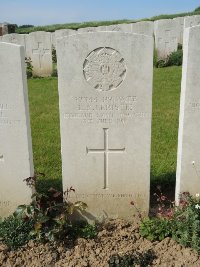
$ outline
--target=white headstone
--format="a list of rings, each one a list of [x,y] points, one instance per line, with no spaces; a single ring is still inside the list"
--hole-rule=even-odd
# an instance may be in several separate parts
[[[2,36],[2,40],[3,42],[16,44],[24,46],[25,50],[25,56],[26,54],[26,36],[25,34],[21,34],[13,33],[11,34],[7,34]]]
[[[128,32],[132,33],[131,32],[132,25],[130,24],[118,24],[114,25],[111,25],[106,27],[106,30],[109,31],[115,31],[124,32]]]
[[[76,31],[71,29],[63,29],[59,30],[56,30],[55,32],[55,36],[56,40],[58,38],[64,37],[70,35],[72,35],[76,33]]]
[[[196,26],[200,25],[200,15],[197,15],[193,16],[189,16],[185,17],[184,23],[184,27],[186,28],[194,26]]]
[[[140,21],[142,22],[133,23],[131,27],[131,32],[134,33],[148,35],[153,36],[154,32],[154,22],[150,21]]]
[[[155,45],[157,52],[158,58],[166,58],[168,55],[177,50],[178,46],[178,36],[177,29],[176,25],[177,25],[176,21],[175,21],[171,19],[167,19],[165,20],[159,20],[154,22]]]
[[[92,27],[80,28],[78,29],[78,33],[90,32],[105,31],[106,31],[106,26],[100,26],[98,27]]]
[[[33,67],[33,76],[39,76],[43,77],[47,76],[51,76],[52,72],[52,50],[51,37],[51,33],[49,32],[45,32],[42,31],[38,32],[33,32],[27,35],[26,40],[26,44],[27,56],[31,58],[32,63]]]
[[[0,45],[0,120],[0,217],[7,216],[13,212],[18,205],[27,204],[31,201],[31,190],[22,179],[33,176],[33,166],[32,155],[31,138],[29,117],[27,89],[25,68],[24,55],[24,48],[21,46],[2,42]]]
[[[60,30],[56,30],[55,33],[55,49],[56,47],[56,42],[58,38],[61,38],[67,36],[72,35],[77,33],[77,31],[70,29],[62,29]]]
[[[130,219],[134,211],[130,205],[130,201],[134,201],[139,209],[147,215],[149,207],[150,163],[151,122],[153,47],[153,37],[120,32],[96,32],[79,34],[58,39],[57,46],[59,82],[59,92],[62,150],[63,182],[64,191],[72,185],[77,192],[71,196],[71,200],[82,200],[88,204],[88,212],[92,217],[100,220],[105,217],[121,217]]]
[[[183,44],[183,38],[184,22],[184,17],[176,17],[178,18],[174,18],[173,21],[175,21],[176,25],[178,42],[179,44]]]
[[[183,49],[184,53],[183,60],[183,69],[182,76],[181,97],[180,109],[179,126],[178,149],[177,169],[176,192],[176,199],[178,203],[179,194],[183,192],[189,192],[194,195],[200,192],[200,140],[199,136],[200,128],[200,81],[199,77],[200,69],[200,45],[199,47],[200,39],[200,26],[196,26],[198,27],[186,28],[184,32],[184,44]]]

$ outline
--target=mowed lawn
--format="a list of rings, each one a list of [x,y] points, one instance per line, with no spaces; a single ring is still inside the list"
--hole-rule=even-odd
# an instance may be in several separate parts
[[[176,160],[178,127],[179,107],[180,95],[181,73],[181,67],[168,67],[170,68],[156,69],[154,71],[153,98],[152,142],[151,157],[151,179],[157,183],[162,183],[162,181],[175,181]],[[53,185],[61,185],[61,164],[60,141],[59,120],[58,101],[57,78],[43,78],[39,79],[28,79],[30,112],[31,119],[32,135],[35,172],[40,172],[45,173],[47,181],[51,181]]]

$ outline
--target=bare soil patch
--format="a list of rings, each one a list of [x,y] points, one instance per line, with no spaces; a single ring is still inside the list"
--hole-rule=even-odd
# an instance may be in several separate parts
[[[99,227],[99,231],[97,237],[94,239],[88,240],[80,238],[75,241],[67,240],[65,244],[52,243],[41,244],[31,241],[25,246],[15,251],[9,251],[5,245],[0,244],[0,266],[5,267],[35,267],[39,266],[44,267],[109,267],[109,260],[112,256],[117,255],[120,257],[133,254],[137,251],[138,252],[143,253],[150,250],[154,258],[149,266],[173,267],[196,267],[200,266],[200,257],[196,252],[189,248],[185,248],[178,244],[170,238],[166,238],[162,241],[151,242],[143,238],[139,234],[138,224],[132,224],[122,220],[109,220]]]

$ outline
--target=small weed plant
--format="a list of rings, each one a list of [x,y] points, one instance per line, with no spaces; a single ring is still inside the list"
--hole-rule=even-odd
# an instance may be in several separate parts
[[[30,57],[26,58],[28,57],[25,58],[26,68],[26,72],[27,78],[31,78],[33,75],[33,67],[32,62]]]
[[[96,234],[96,229],[95,225],[91,225],[86,222],[77,223],[72,220],[73,216],[78,213],[81,212],[87,208],[86,204],[80,201],[73,203],[68,201],[69,194],[74,193],[75,191],[72,187],[65,192],[63,198],[63,193],[53,188],[50,188],[47,193],[34,193],[32,197],[32,202],[28,205],[19,205],[13,215],[0,222],[0,240],[11,248],[15,249],[15,248],[25,244],[31,239],[34,239],[40,242],[52,241],[64,241],[67,237],[74,238],[80,236],[86,238],[93,238]],[[35,188],[36,182],[36,177],[36,176],[25,179],[28,186]]]
[[[155,60],[154,58],[154,66],[157,66],[155,67],[160,68],[172,66],[181,66],[183,61],[183,53],[182,46],[180,43],[178,46],[178,50],[173,52],[165,59],[161,59],[159,60],[155,63],[156,58]]]
[[[153,218],[147,218],[142,220],[140,227],[140,235],[152,241],[158,240],[161,241],[166,237],[170,237],[182,245],[186,247],[190,247],[194,249],[200,254],[200,196],[198,192],[195,197],[191,196],[188,192],[183,192],[180,196],[179,206],[176,206],[174,202],[172,202],[165,196],[160,192],[155,194],[158,204],[157,213],[157,217]]]

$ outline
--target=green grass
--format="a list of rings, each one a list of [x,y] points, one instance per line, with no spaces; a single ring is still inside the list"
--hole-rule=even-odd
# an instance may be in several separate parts
[[[181,75],[181,67],[168,67],[170,68],[154,69],[153,111],[152,130],[151,172],[151,178],[154,183],[162,183],[160,182],[174,183],[175,179],[176,160],[177,152],[178,119],[179,115],[179,102]],[[34,158],[35,171],[45,173],[48,182],[60,188],[61,182],[61,166],[60,143],[59,118],[58,103],[57,78],[28,79],[29,91],[29,96],[31,120]],[[46,188],[47,185],[43,182],[42,187]]]
[[[176,162],[177,152],[178,125],[179,115],[180,94],[181,82],[181,75],[182,67],[167,67],[169,68],[154,69],[153,101],[153,108],[152,131],[152,139],[151,162],[151,175],[152,181],[158,183],[163,182],[175,183]]]
[[[35,79],[28,79],[30,112],[32,132],[33,152],[35,171],[37,173],[44,173],[48,181],[50,180],[52,184],[61,182],[61,165],[60,142],[59,117],[58,101],[57,78],[39,78]],[[45,187],[45,184],[42,186]]]
[[[178,17],[191,16],[200,14],[200,10],[198,8],[196,11],[183,13],[173,14],[164,14],[156,16],[149,18],[145,18],[138,20],[131,20],[125,19],[121,20],[105,21],[94,21],[78,23],[55,24],[51,25],[40,26],[30,27],[20,27],[16,28],[16,32],[22,34],[27,34],[31,32],[38,31],[43,31],[54,32],[55,30],[64,29],[72,29],[76,30],[80,28],[90,27],[105,26],[117,24],[130,23],[134,23],[140,21],[153,21],[163,19],[170,19]]]

